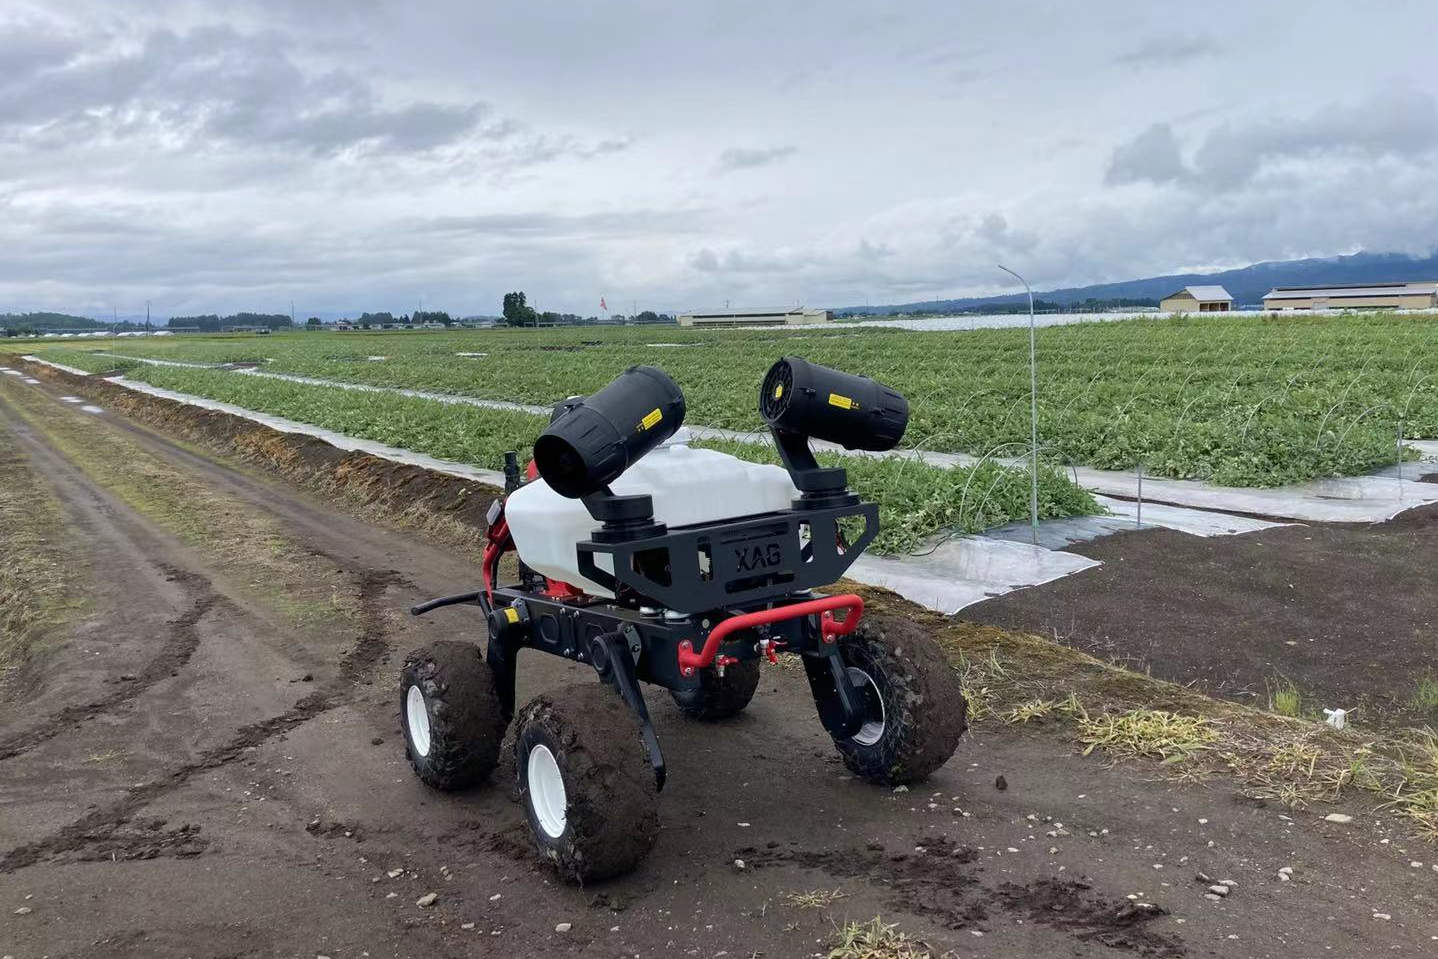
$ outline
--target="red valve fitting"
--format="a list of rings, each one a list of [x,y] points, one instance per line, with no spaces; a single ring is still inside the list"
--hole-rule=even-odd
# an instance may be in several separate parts
[[[709,632],[701,649],[697,653],[689,639],[679,643],[677,659],[681,674],[686,677],[693,676],[696,670],[713,664],[720,645],[726,637],[741,630],[819,613],[822,641],[832,643],[836,636],[851,633],[858,625],[863,614],[864,604],[862,598],[854,594],[842,594],[743,614],[723,620]],[[844,620],[837,620],[832,613],[841,609],[849,610]]]
[[[777,665],[778,659],[776,648],[787,646],[786,641],[761,639],[761,647],[765,656],[771,664]]]

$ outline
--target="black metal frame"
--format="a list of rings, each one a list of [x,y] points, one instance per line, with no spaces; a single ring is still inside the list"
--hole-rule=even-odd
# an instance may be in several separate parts
[[[693,613],[770,600],[837,582],[878,532],[878,506],[857,501],[837,507],[799,508],[718,522],[673,528],[663,532],[614,542],[596,538],[576,544],[581,575],[619,596],[625,587],[667,609]],[[865,528],[851,540],[843,539],[839,521],[850,518],[863,519]],[[613,574],[597,566],[598,556],[610,557]]]

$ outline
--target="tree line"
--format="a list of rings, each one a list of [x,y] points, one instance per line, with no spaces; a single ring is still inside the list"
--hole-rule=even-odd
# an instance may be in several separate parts
[[[526,295],[522,290],[504,294],[502,306],[502,316],[506,325],[514,327],[577,325],[595,325],[602,321],[596,316],[583,317],[577,314],[548,311],[538,311],[527,304]],[[613,314],[602,322],[628,324],[675,323],[674,315],[645,310],[628,317],[622,314]]]
[[[144,329],[144,325],[127,321],[121,322],[102,322],[85,317],[53,312],[31,312],[27,313],[0,313],[0,328],[6,336],[28,335],[43,330],[85,331],[96,330],[106,330],[127,331]]]
[[[206,332],[216,332],[233,327],[264,327],[272,330],[291,327],[293,324],[290,315],[244,312],[240,312],[222,317],[215,314],[206,314],[190,316],[171,316],[168,322],[170,328],[188,328]]]
[[[457,322],[447,311],[428,311],[418,310],[411,314],[402,314],[397,316],[388,311],[372,312],[365,312],[352,322],[363,329],[396,325],[417,325],[429,323],[438,323],[448,327]],[[320,326],[320,321],[313,316],[307,323],[311,326]]]

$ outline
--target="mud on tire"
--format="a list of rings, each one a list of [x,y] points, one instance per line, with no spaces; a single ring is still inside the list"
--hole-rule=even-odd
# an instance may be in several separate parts
[[[921,781],[943,765],[953,754],[967,725],[967,709],[958,679],[942,650],[928,635],[906,629],[889,633],[864,622],[853,634],[840,640],[840,654],[868,707],[871,721],[851,738],[835,738],[835,744],[846,766],[859,777],[875,784],[896,785]]]
[[[407,757],[416,775],[425,783],[440,790],[458,790],[484,780],[496,766],[506,725],[493,674],[476,645],[457,641],[439,641],[411,652],[402,663],[400,686],[400,712]]]
[[[658,833],[657,786],[637,719],[610,686],[583,683],[540,695],[525,705],[516,718],[515,761],[519,792],[539,856],[553,864],[562,878],[580,883],[612,877],[632,870],[652,848]],[[563,786],[556,791],[552,781],[557,775]]]
[[[756,659],[743,661],[728,666],[721,678],[714,668],[699,670],[699,686],[688,690],[671,690],[671,696],[681,712],[692,718],[707,721],[728,718],[741,712],[753,698],[760,679],[760,662]]]

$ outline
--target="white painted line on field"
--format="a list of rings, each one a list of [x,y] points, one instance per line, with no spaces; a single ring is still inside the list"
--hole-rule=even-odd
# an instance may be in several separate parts
[[[7,368],[2,371],[6,374],[13,376],[22,377],[24,376],[23,372]]]
[[[1025,587],[1043,584],[1102,564],[1091,558],[1034,545],[966,535],[942,542],[927,555],[894,557],[861,555],[845,575],[861,583],[889,588],[912,601],[945,614],[952,614],[972,604]]]
[[[1096,495],[1095,500],[1109,512],[1104,515],[1077,516],[1042,520],[1038,530],[1038,545],[1048,549],[1061,550],[1110,535],[1139,530],[1137,503]],[[1142,529],[1165,528],[1200,537],[1240,535],[1292,524],[1272,522],[1251,517],[1144,502],[1142,509]],[[984,537],[1028,544],[1032,542],[1033,533],[1028,521],[1018,521],[984,531]]]
[[[42,382],[40,380],[32,377],[27,377],[23,380],[26,384],[33,385],[38,385]]]
[[[222,364],[175,361],[102,351],[93,351],[91,355],[127,360],[155,366],[186,368],[211,369],[219,368]]]
[[[1245,513],[1308,522],[1382,522],[1417,506],[1438,502],[1438,485],[1413,483],[1420,471],[1408,463],[1404,476],[1408,481],[1400,484],[1394,467],[1366,476],[1320,479],[1284,487],[1268,488],[1219,487],[1194,481],[1143,477],[1142,488],[1145,514],[1152,502],[1219,511]],[[1075,470],[1079,483],[1095,493],[1135,500],[1139,491],[1136,473],[1103,471],[1080,467]]]
[[[84,402],[81,398],[73,396],[67,395],[59,398],[64,402],[74,404],[80,404]]]
[[[43,359],[33,355],[26,355],[21,358],[27,361],[37,363],[55,368],[74,375],[83,376],[89,376],[90,372],[52,361]]]
[[[1155,503],[1144,503],[1141,510],[1143,527],[1157,526],[1204,537],[1245,534],[1295,524],[1274,522],[1257,518]],[[1140,511],[1137,503],[1096,494],[1095,500],[1112,515],[1132,523],[1140,518]]]
[[[487,357],[489,354],[486,352],[473,352],[461,351],[454,354],[457,356],[475,358]]]
[[[362,439],[285,418],[257,412],[235,405],[157,387],[121,376],[115,376],[106,381],[137,392],[168,399],[196,407],[223,412],[287,433],[314,436],[340,449],[363,452],[398,463],[415,466],[500,488],[505,484],[502,472],[483,469],[452,461],[443,460],[376,442]]]
[[[85,412],[93,414],[99,414],[104,412],[103,408],[93,405],[88,404],[80,406],[80,409]]]
[[[552,407],[483,399],[475,397],[393,387],[384,387],[290,374],[278,373],[251,368],[234,370],[235,374],[274,379],[301,384],[328,387],[360,392],[392,394],[435,401],[453,405],[464,405],[488,409],[519,412],[549,416],[552,412]]]

